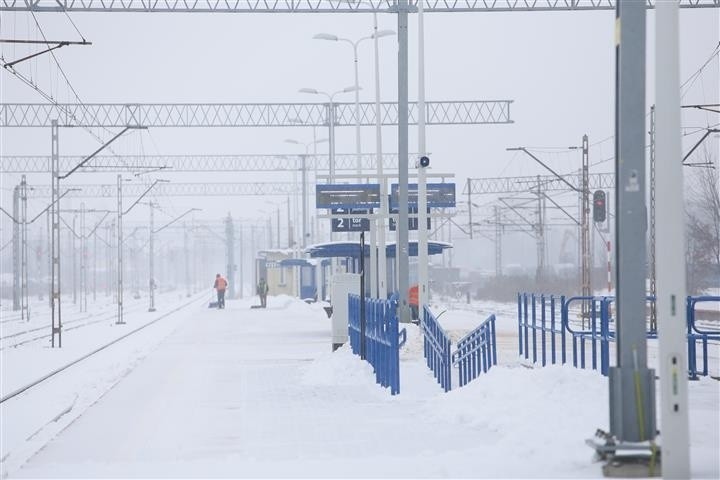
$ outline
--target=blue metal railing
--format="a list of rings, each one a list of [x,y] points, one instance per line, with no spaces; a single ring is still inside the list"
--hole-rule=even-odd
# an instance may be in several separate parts
[[[486,373],[492,366],[497,364],[496,336],[495,327],[495,315],[491,315],[479,326],[458,341],[457,349],[452,355],[452,364],[458,366],[459,374],[459,385],[462,387],[479,376],[481,372]]]
[[[538,331],[541,337],[539,347],[542,367],[546,365],[547,341],[546,336],[550,335],[550,362],[555,365],[557,356],[557,337],[560,342],[559,348],[562,364],[566,363],[566,335],[570,335],[572,339],[572,362],[574,367],[586,368],[586,351],[589,344],[591,368],[597,370],[599,365],[602,375],[608,375],[610,365],[610,342],[614,342],[616,337],[615,331],[611,327],[614,323],[611,306],[615,299],[609,296],[593,297],[569,297],[553,295],[518,293],[518,338],[519,354],[528,360],[532,354],[532,363],[538,363]],[[688,371],[690,378],[697,378],[697,361],[696,342],[702,342],[702,375],[708,375],[708,341],[720,341],[720,330],[700,330],[695,323],[695,304],[703,302],[719,302],[720,297],[687,297],[688,347]],[[588,318],[583,320],[579,328],[570,321],[570,307],[577,302],[586,302]],[[648,339],[657,339],[657,331],[648,328],[646,335]],[[652,297],[647,297],[647,302],[651,303],[656,300]],[[556,323],[559,315],[560,323]]]
[[[697,352],[696,347],[699,340],[702,345],[702,371],[701,375],[708,376],[708,341],[720,341],[720,330],[708,330],[700,329],[696,324],[696,308],[697,303],[720,302],[720,296],[700,296],[698,297],[688,297],[686,305],[687,321],[688,353],[688,364],[690,377],[696,380],[698,375],[697,366]]]
[[[393,295],[389,300],[365,298],[365,317],[364,340],[361,335],[362,328],[361,321],[360,304],[361,300],[358,295],[350,294],[348,298],[349,314],[349,323],[348,330],[352,352],[357,355],[361,355],[363,341],[365,345],[364,359],[373,367],[377,383],[384,387],[390,387],[392,395],[400,394],[399,350],[405,343],[407,336],[405,328],[398,332],[397,303],[397,296]]]
[[[451,347],[451,343],[450,339],[428,307],[424,304],[421,319],[421,328],[424,336],[423,351],[427,365],[433,373],[436,379],[445,392],[451,391],[451,370],[452,364]]]

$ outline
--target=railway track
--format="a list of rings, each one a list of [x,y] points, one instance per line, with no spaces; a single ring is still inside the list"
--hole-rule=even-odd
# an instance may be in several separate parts
[[[176,313],[181,310],[206,299],[205,295],[201,295],[161,315],[155,319],[130,331],[125,334],[94,349],[90,352],[79,357],[57,368],[35,380],[15,390],[0,398],[0,405],[35,387],[78,364],[79,363],[132,336],[150,326]]]
[[[116,317],[118,313],[102,312],[100,318],[95,318],[96,314],[90,314],[64,322],[63,325],[63,332],[70,331],[88,326],[110,320]],[[0,342],[8,339],[15,338],[41,331],[48,331],[48,325],[44,325],[17,332],[0,337]],[[47,338],[51,338],[51,334],[44,334],[31,337],[9,345],[0,346],[0,351],[11,348],[13,348]],[[138,304],[126,308],[126,313],[133,313],[145,307]],[[77,324],[84,321],[86,323]],[[74,325],[69,327],[67,325]]]

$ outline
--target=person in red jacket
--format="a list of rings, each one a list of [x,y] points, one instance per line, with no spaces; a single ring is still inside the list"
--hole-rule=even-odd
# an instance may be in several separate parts
[[[412,315],[412,320],[417,320],[419,317],[419,296],[418,287],[417,283],[408,290],[408,303],[411,309]]]
[[[218,305],[218,309],[222,309],[225,308],[225,292],[227,288],[228,284],[227,280],[218,273],[215,280],[214,287],[217,292]]]

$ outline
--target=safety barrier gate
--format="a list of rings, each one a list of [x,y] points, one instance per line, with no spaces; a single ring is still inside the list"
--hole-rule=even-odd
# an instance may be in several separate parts
[[[456,352],[452,352],[452,341],[428,307],[424,305],[421,326],[424,338],[424,355],[426,363],[445,392],[451,391],[452,385],[452,366],[458,366],[459,384],[462,387],[497,364],[496,334],[495,325],[495,315],[491,315],[479,326],[458,341]]]
[[[587,349],[590,349],[589,363],[592,369],[597,370],[599,365],[602,375],[608,375],[610,365],[610,343],[615,341],[614,320],[611,307],[615,299],[609,296],[596,297],[584,296],[569,297],[553,295],[518,293],[518,337],[519,355],[537,364],[539,352],[541,365],[546,366],[549,349],[550,363],[555,364],[559,355],[561,363],[566,363],[568,350],[567,337],[572,339],[571,349],[573,366],[585,369],[587,362]],[[720,296],[706,296],[702,297],[687,297],[688,374],[690,378],[698,378],[696,345],[699,341],[702,346],[702,375],[708,376],[708,343],[714,341],[720,341],[720,330],[711,330],[701,329],[696,323],[695,305],[704,302],[720,302]],[[588,318],[582,320],[582,326],[573,325],[570,319],[571,306],[580,302],[586,302]],[[646,335],[648,339],[657,339],[657,331],[648,329]],[[648,303],[654,302],[654,297],[646,297]]]
[[[452,354],[453,364],[458,366],[459,374],[459,383],[461,387],[465,385],[479,376],[481,372],[486,373],[492,366],[497,364],[497,357],[495,323],[495,315],[491,315],[482,324],[458,341],[457,351]]]
[[[407,336],[405,328],[398,332],[397,299],[395,295],[388,300],[365,298],[365,326],[361,325],[361,300],[358,295],[350,294],[348,298],[349,314],[349,336],[352,352],[367,361],[373,367],[377,383],[384,387],[390,387],[392,395],[400,394],[399,351],[406,341]]]
[[[426,305],[424,305],[421,320],[421,327],[424,339],[423,344],[423,351],[427,366],[433,373],[436,379],[445,392],[451,391],[451,368],[452,364],[451,341],[449,336],[442,327]]]

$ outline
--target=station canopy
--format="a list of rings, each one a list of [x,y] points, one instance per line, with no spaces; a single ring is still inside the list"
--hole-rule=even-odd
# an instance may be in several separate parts
[[[359,258],[360,246],[358,242],[335,241],[308,246],[306,249],[311,258],[332,258],[336,257],[345,258]],[[440,255],[445,249],[452,248],[451,244],[446,242],[428,241],[428,255]],[[386,258],[395,258],[396,254],[396,246],[395,242],[389,242],[386,246]],[[417,256],[418,252],[417,241],[409,241],[409,256]],[[367,258],[370,254],[370,245],[365,244],[364,253]]]

